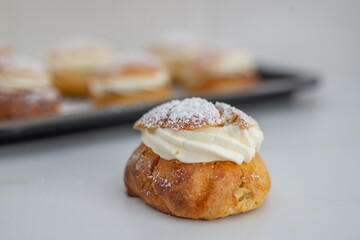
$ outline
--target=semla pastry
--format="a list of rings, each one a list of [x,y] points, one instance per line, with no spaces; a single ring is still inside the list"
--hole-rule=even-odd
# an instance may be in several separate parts
[[[165,34],[157,41],[153,43],[150,47],[150,51],[159,57],[165,64],[170,73],[173,82],[182,84],[183,79],[183,72],[189,67],[192,62],[198,55],[202,50],[202,45],[199,39],[195,36],[189,33],[181,31],[172,31]]]
[[[129,195],[142,198],[149,205],[162,212],[176,216],[193,219],[212,219],[225,217],[254,209],[262,204],[270,188],[270,178],[266,166],[257,152],[263,139],[263,134],[255,120],[241,111],[224,103],[212,103],[200,98],[191,98],[182,100],[175,100],[161,105],[151,110],[135,123],[134,128],[142,131],[142,143],[133,153],[127,163],[124,180]]]
[[[110,62],[114,57],[114,52],[112,48],[106,45],[91,40],[79,39],[75,39],[62,42],[53,48],[48,55],[48,63],[51,71],[54,84],[64,95],[73,96],[87,96],[89,92],[88,87],[89,82],[98,68]]]
[[[0,120],[23,118],[54,114],[58,112],[60,100],[59,92],[53,87],[52,88],[50,78],[47,72],[41,64],[31,59],[17,56],[11,56],[9,57],[0,57]]]
[[[99,106],[104,106],[118,104],[124,105],[165,101],[169,99],[171,94],[170,78],[168,72],[162,62],[155,56],[147,52],[139,50],[128,50],[118,54],[118,57],[114,61],[102,67],[95,75],[90,84],[90,91],[91,97],[94,103]]]

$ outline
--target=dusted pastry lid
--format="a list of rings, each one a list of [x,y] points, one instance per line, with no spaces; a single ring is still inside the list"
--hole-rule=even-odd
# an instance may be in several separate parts
[[[258,124],[254,119],[243,112],[227,104],[218,102],[214,104],[203,99],[195,97],[182,100],[175,100],[158,106],[152,109],[137,121],[134,126],[135,129],[150,128],[148,129],[163,128],[170,128],[175,130],[186,129],[195,129],[215,126],[234,125],[238,126],[240,128],[245,129]]]
[[[118,76],[141,75],[145,75],[143,76],[155,74],[160,71],[164,71],[165,67],[161,61],[161,60],[152,54],[148,52],[139,50],[130,50],[118,53],[114,60],[100,68],[97,73],[97,77],[104,79],[111,78]]]

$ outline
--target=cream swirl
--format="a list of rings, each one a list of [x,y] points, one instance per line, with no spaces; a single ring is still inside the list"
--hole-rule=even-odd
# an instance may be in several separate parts
[[[142,141],[157,154],[161,157],[168,160],[177,159],[185,163],[192,163],[218,161],[232,161],[238,164],[246,163],[250,162],[260,147],[263,140],[263,134],[258,125],[243,129],[235,125],[228,125],[224,126],[219,126],[189,130],[175,130],[167,128],[142,129]]]
[[[169,81],[169,77],[166,71],[158,71],[160,72],[147,76],[130,76],[126,75],[122,76],[117,76],[110,79],[103,80],[99,79],[94,79],[90,85],[90,89],[93,94],[97,96],[101,96],[114,93],[119,94],[126,95],[130,95],[139,92],[153,90],[163,86],[167,85]]]
[[[50,79],[45,75],[41,76],[41,75],[36,78],[32,76],[24,76],[20,77],[14,76],[8,76],[4,77],[0,76],[0,89],[6,91],[6,90],[10,91],[21,90],[26,90],[35,89],[43,87],[47,87],[51,85]]]
[[[215,48],[210,50],[199,56],[196,62],[196,67],[206,72],[210,73],[214,75],[220,76],[236,74],[242,74],[246,73],[253,72],[255,68],[255,64],[252,55],[245,51],[235,48]]]
[[[238,50],[234,50],[219,55],[219,56],[215,61],[210,70],[213,74],[218,75],[222,75],[220,76],[226,75],[242,73],[246,73],[254,71],[255,67],[254,66],[254,61],[252,57],[249,53]]]

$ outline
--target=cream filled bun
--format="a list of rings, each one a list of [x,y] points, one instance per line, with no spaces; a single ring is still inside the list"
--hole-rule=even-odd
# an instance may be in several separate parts
[[[241,111],[227,104],[218,102],[214,104],[203,99],[199,98],[190,98],[181,101],[175,100],[157,107],[145,115],[135,124],[135,128],[142,130],[142,140],[144,144],[150,148],[161,157],[168,160],[176,159],[182,162],[187,163],[222,161],[232,161],[238,164],[249,163],[259,149],[263,139],[263,134],[255,120]]]
[[[158,106],[148,112],[135,123],[134,128],[142,131],[142,142],[129,158],[126,168],[124,179],[129,195],[140,197],[149,205],[162,212],[180,217],[195,219],[212,219],[225,217],[254,209],[260,206],[269,191],[271,183],[268,171],[262,159],[257,152],[263,140],[263,134],[255,120],[240,110],[224,103],[212,103],[200,98],[189,98],[182,100],[175,100]]]
[[[202,43],[200,39],[194,35],[187,32],[181,31],[172,31],[165,34],[159,39],[150,46],[150,50],[159,57],[163,60],[170,73],[172,77],[175,82],[181,82],[183,77],[182,74],[191,63],[198,55],[202,50]]]
[[[32,90],[51,86],[51,83],[49,75],[42,64],[30,58],[19,56],[14,55],[9,57],[0,57],[0,90],[10,92],[10,91],[25,90]]]
[[[12,55],[8,57],[0,57],[0,120],[6,120],[41,116],[54,114],[58,112],[60,104],[60,96],[58,91],[51,86],[50,78],[46,70],[41,64],[34,60],[29,58]]]
[[[90,83],[90,91],[92,96],[99,101],[104,100],[114,99],[118,100],[122,99],[126,102],[127,100],[136,102],[137,100],[146,101],[147,95],[150,101],[157,98],[161,99],[166,96],[167,98],[170,91],[170,86],[169,84],[170,78],[167,70],[161,61],[155,56],[145,51],[137,50],[130,50],[119,53],[114,61],[100,68]]]

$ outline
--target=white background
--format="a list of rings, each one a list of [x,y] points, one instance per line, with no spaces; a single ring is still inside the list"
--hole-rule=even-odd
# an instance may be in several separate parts
[[[360,198],[359,181],[360,161],[358,151],[359,147],[360,97],[359,63],[360,51],[360,1],[354,1],[244,1],[98,1],[47,1],[43,0],[23,1],[1,0],[0,5],[0,42],[12,45],[18,52],[36,56],[41,58],[52,44],[64,36],[83,34],[106,39],[120,49],[144,46],[163,32],[175,27],[199,33],[209,39],[220,39],[246,46],[254,52],[259,59],[267,62],[314,70],[321,78],[321,84],[315,91],[299,94],[290,101],[281,101],[239,106],[257,119],[265,135],[265,140],[260,152],[268,167],[272,178],[272,189],[264,204],[255,211],[214,221],[195,221],[176,218],[162,214],[145,205],[140,200],[126,197],[122,180],[124,168],[127,159],[140,141],[139,134],[131,130],[131,125],[122,126],[24,143],[0,146],[0,239],[189,239],[193,238],[220,239],[234,238],[249,239],[359,239]]]

